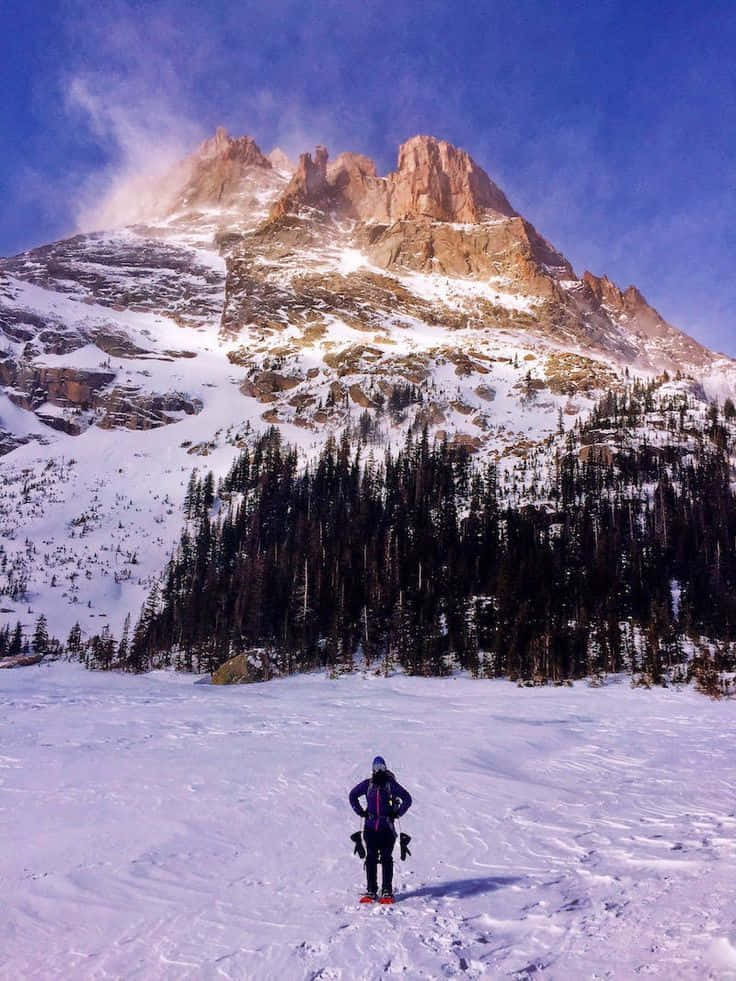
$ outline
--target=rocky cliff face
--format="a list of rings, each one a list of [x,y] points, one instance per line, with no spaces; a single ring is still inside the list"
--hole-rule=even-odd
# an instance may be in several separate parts
[[[280,147],[276,147],[266,156],[274,169],[286,174],[294,174],[295,166],[289,157]]]
[[[554,465],[555,456],[605,391],[624,387],[630,375],[658,379],[678,418],[656,420],[663,441],[687,440],[688,417],[706,417],[706,392],[723,399],[736,393],[736,367],[665,322],[634,287],[623,290],[604,276],[576,275],[569,262],[521,215],[466,152],[429,137],[413,137],[400,148],[395,172],[381,177],[370,158],[347,152],[331,161],[325,148],[301,156],[296,168],[279,153],[264,154],[250,137],[232,139],[222,128],[166,177],[151,208],[135,226],[72,237],[0,262],[0,453],[3,457],[0,533],[8,571],[0,574],[5,606],[14,590],[20,598],[11,619],[25,617],[28,605],[18,584],[27,583],[36,609],[70,610],[60,635],[79,619],[85,631],[99,630],[98,617],[136,615],[152,577],[160,572],[180,531],[181,504],[193,466],[222,477],[253,432],[275,424],[304,457],[345,433],[380,456],[385,446],[414,439],[446,440],[497,464],[500,493],[518,505],[525,485]],[[615,434],[603,433],[579,453],[604,460]],[[42,540],[37,556],[27,545]]]
[[[394,221],[409,218],[428,218],[440,221],[467,223],[476,223],[489,216],[513,217],[517,215],[503,193],[465,151],[457,148],[446,142],[425,136],[416,136],[400,146],[397,172],[388,179],[390,191],[389,215]]]
[[[605,276],[576,275],[568,261],[525,220],[467,152],[429,136],[415,136],[400,146],[396,171],[382,178],[369,157],[345,152],[331,163],[325,146],[301,155],[295,169],[279,150],[266,157],[251,137],[232,138],[222,127],[171,173],[169,187],[179,189],[165,212],[124,233],[79,236],[0,262],[0,334],[6,343],[0,378],[11,401],[54,429],[75,435],[93,424],[106,428],[146,428],[167,424],[199,411],[205,401],[177,379],[170,390],[144,380],[151,370],[134,368],[143,362],[175,362],[202,357],[174,340],[157,344],[150,327],[131,330],[130,316],[165,318],[183,328],[219,331],[231,362],[246,374],[237,380],[239,393],[268,407],[268,420],[330,431],[351,404],[374,413],[404,385],[430,385],[448,362],[459,377],[473,379],[472,398],[433,394],[421,417],[440,433],[455,413],[455,433],[489,450],[498,438],[488,400],[487,365],[503,357],[503,346],[524,343],[539,368],[530,391],[569,394],[556,367],[544,367],[556,351],[578,359],[573,389],[592,392],[625,366],[648,372],[665,369],[707,371],[715,356],[663,320],[634,286],[623,291]],[[430,325],[432,344],[412,336],[416,324]]]
[[[271,207],[270,216],[277,219],[305,207],[330,208],[333,198],[333,190],[327,181],[327,164],[328,154],[325,147],[319,145],[315,151],[314,160],[308,152],[300,155],[299,162],[290,182],[280,197]]]
[[[186,164],[190,171],[190,175],[172,208],[211,206],[228,206],[238,202],[249,189],[249,184],[254,172],[272,170],[272,163],[262,153],[254,140],[246,136],[233,140],[224,128],[220,127],[213,138],[203,142]]]
[[[400,146],[397,171],[384,178],[378,177],[374,161],[359,154],[343,153],[329,168],[327,149],[318,146],[313,160],[310,154],[303,154],[290,185],[272,207],[270,217],[277,219],[305,207],[334,212],[339,216],[374,222],[393,222],[411,219],[428,219],[446,222],[475,223],[492,216],[514,217],[516,214],[503,193],[465,151],[457,149],[449,143],[426,136],[416,136]]]
[[[634,342],[639,341],[660,352],[660,358],[669,359],[667,367],[677,369],[683,367],[703,367],[713,360],[712,353],[687,335],[670,325],[646,300],[640,291],[633,284],[623,291],[606,276],[598,277],[587,271],[582,276],[584,307],[590,318],[603,322],[613,320],[618,323]]]

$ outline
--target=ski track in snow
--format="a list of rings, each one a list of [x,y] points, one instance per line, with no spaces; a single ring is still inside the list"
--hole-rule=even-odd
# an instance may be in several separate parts
[[[310,979],[433,978],[736,978],[736,911],[733,904],[736,839],[733,703],[714,703],[691,691],[637,691],[623,682],[590,688],[522,690],[506,682],[309,675],[262,685],[221,689],[187,676],[157,673],[142,678],[88,673],[76,665],[58,664],[1,673],[0,684],[0,978]],[[397,863],[395,907],[358,907],[363,872],[347,837],[357,826],[346,795],[380,751],[415,797],[402,828],[412,834],[412,859]]]

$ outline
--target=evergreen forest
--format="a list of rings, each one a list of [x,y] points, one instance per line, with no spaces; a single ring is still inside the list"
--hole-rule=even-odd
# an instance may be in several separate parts
[[[628,670],[652,682],[689,677],[698,669],[712,688],[719,671],[733,667],[736,636],[736,499],[731,489],[726,430],[715,415],[694,450],[684,451],[681,440],[604,455],[558,452],[548,485],[523,504],[511,505],[499,491],[495,466],[476,462],[466,449],[410,432],[401,450],[378,455],[362,441],[330,440],[316,462],[300,469],[296,451],[282,442],[278,429],[270,429],[239,457],[217,489],[212,475],[192,476],[185,501],[187,524],[160,584],[154,587],[130,639],[97,647],[92,666],[119,665],[135,672],[172,664],[185,670],[212,671],[235,654],[248,653],[255,679],[320,667],[350,671],[358,662],[387,672],[398,667],[412,674],[441,675],[460,668],[478,676],[505,676],[518,680],[556,681]],[[630,423],[631,404],[614,395],[603,399],[587,424],[587,430]],[[716,656],[705,661],[686,655],[686,641],[704,637],[715,643]]]

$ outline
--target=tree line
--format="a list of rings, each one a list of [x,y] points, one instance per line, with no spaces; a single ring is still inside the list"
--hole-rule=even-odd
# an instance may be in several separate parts
[[[257,651],[260,676],[323,667],[349,671],[357,661],[389,670],[396,666],[414,674],[442,675],[460,667],[476,675],[559,680],[627,669],[657,682],[684,663],[683,638],[705,636],[720,643],[721,667],[732,665],[736,626],[736,505],[720,429],[687,454],[679,444],[621,450],[613,459],[562,451],[541,500],[513,508],[503,502],[494,465],[476,462],[464,448],[410,433],[399,452],[365,456],[365,446],[330,439],[315,464],[300,469],[296,454],[273,428],[242,453],[215,492],[214,477],[192,478],[184,505],[188,521],[162,579],[153,590],[129,639],[127,628],[119,652],[111,638],[94,640],[105,661],[135,671],[171,664],[186,670],[212,671],[236,653]],[[611,422],[602,406],[587,425],[591,429]]]

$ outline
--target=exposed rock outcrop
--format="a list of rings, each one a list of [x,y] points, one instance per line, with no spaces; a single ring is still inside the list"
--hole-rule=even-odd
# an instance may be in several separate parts
[[[333,191],[327,180],[327,165],[328,153],[325,147],[317,146],[313,159],[310,153],[300,154],[299,162],[290,182],[283,193],[271,207],[270,217],[276,219],[298,211],[303,207],[309,206],[328,210],[334,199]]]
[[[405,218],[427,217],[437,221],[460,222],[478,222],[488,214],[509,217],[517,215],[503,193],[465,151],[457,148],[448,142],[419,134],[400,146],[397,172],[390,176],[390,216],[394,220]]]
[[[268,169],[272,166],[270,161],[262,152],[254,140],[246,135],[236,138],[232,138],[224,127],[220,126],[216,130],[214,137],[204,141],[195,153],[196,157],[202,162],[215,159],[236,162],[244,167],[257,166]]]
[[[133,387],[117,386],[94,399],[94,407],[99,416],[96,424],[102,429],[115,429],[148,430],[161,427],[177,421],[183,415],[191,415],[199,413],[203,407],[200,400],[178,392],[155,393],[145,392]]]
[[[266,156],[274,169],[287,173],[293,173],[296,168],[293,162],[288,156],[280,147],[276,147]]]
[[[356,220],[355,242],[375,264],[386,269],[399,268],[457,276],[509,276],[517,287],[530,295],[560,299],[553,280],[575,276],[567,260],[514,211],[504,194],[466,152],[446,142],[419,135],[404,143],[399,150],[398,169],[387,177],[378,177],[373,160],[359,154],[343,153],[329,166],[326,148],[318,147],[314,156],[303,154],[290,184],[272,206],[269,215],[278,228],[277,241],[309,234],[304,227],[288,225],[312,211]]]
[[[211,676],[212,684],[218,685],[241,684],[269,680],[273,674],[267,652],[261,649],[254,649],[231,658],[219,667]]]
[[[0,428],[0,456],[3,456],[11,452],[19,446],[24,445],[31,441],[32,436],[14,434],[4,429]]]
[[[9,398],[16,404],[24,408],[34,410],[47,401],[57,405],[92,409],[94,395],[116,378],[113,372],[39,366],[7,358],[0,361],[0,384],[6,386]]]
[[[219,127],[214,137],[204,141],[197,150],[184,164],[189,172],[172,210],[185,206],[191,207],[207,205],[226,205],[238,200],[243,192],[243,182],[256,170],[271,171],[272,162],[265,156],[252,138],[245,136],[235,139],[231,138],[223,127]]]
[[[583,273],[582,281],[585,285],[590,303],[595,311],[603,310],[624,322],[627,328],[633,335],[647,340],[656,339],[665,339],[673,346],[674,366],[678,355],[697,365],[708,363],[712,356],[710,351],[671,325],[648,303],[640,291],[631,284],[626,290],[622,290],[605,275],[599,277],[587,271]]]
[[[199,326],[218,316],[222,305],[223,273],[215,267],[201,262],[195,252],[153,236],[126,234],[113,238],[104,233],[92,233],[56,242],[2,261],[3,270],[20,279],[71,297],[85,303],[107,307],[116,312],[124,309],[164,314],[183,323]],[[12,309],[4,302],[0,311],[0,329],[14,339],[38,338],[38,331],[45,329],[70,335],[71,343],[61,345],[60,353],[79,345],[76,340],[81,336],[79,321],[73,326],[45,315],[41,318],[29,310]],[[81,343],[87,343],[86,333]]]
[[[362,221],[375,221],[382,222],[390,220],[390,197],[388,181],[377,175],[375,163],[369,158],[355,153],[342,153],[328,169],[327,175],[332,195],[332,203],[336,210],[345,216],[356,218]]]
[[[594,305],[598,308],[604,306],[619,316],[623,315],[635,321],[635,325],[649,336],[663,336],[670,327],[654,308],[649,305],[639,290],[631,284],[625,291],[621,289],[605,275],[599,277],[587,271],[583,275],[582,280],[588,287],[592,296]]]
[[[541,296],[558,296],[553,280],[572,277],[573,273],[568,261],[542,238],[530,224],[520,217],[501,222],[459,227],[454,223],[440,223],[417,220],[402,220],[389,225],[364,225],[357,232],[357,241],[374,263],[386,269],[401,268],[426,272],[437,272],[451,276],[508,276],[528,293]]]
[[[26,666],[31,666],[40,663],[45,655],[39,654],[33,655],[24,655],[12,656],[0,658],[0,669],[9,669]]]
[[[571,352],[559,353],[548,355],[545,365],[545,380],[552,393],[559,394],[573,395],[583,392],[597,391],[615,388],[617,382],[615,372],[603,362],[586,358]]]
[[[327,167],[327,150],[318,146],[313,160],[310,154],[303,154],[290,184],[271,209],[271,217],[275,219],[297,212],[304,207],[312,207],[365,221],[390,222],[419,218],[445,222],[474,223],[486,217],[517,217],[516,213],[503,193],[465,151],[432,137],[420,135],[409,140],[400,146],[397,171],[384,178],[378,177],[374,161],[355,153],[343,153],[332,166]]]
[[[286,376],[274,371],[262,371],[256,373],[252,379],[248,378],[241,384],[241,390],[244,395],[257,398],[260,402],[270,402],[275,400],[277,395],[290,390],[298,386],[302,380],[300,377]]]
[[[34,412],[40,420],[50,427],[71,435],[80,435],[94,420],[102,429],[123,428],[140,430],[155,428],[174,422],[184,414],[197,414],[202,408],[201,401],[178,392],[156,393],[144,392],[137,388],[124,386],[110,387],[116,377],[115,372],[42,366],[7,358],[0,360],[0,382],[10,400],[20,407]]]

